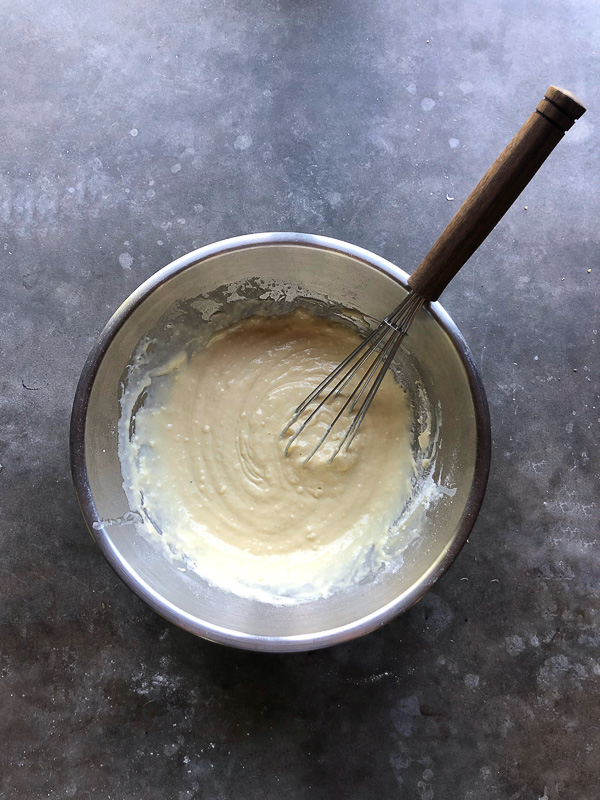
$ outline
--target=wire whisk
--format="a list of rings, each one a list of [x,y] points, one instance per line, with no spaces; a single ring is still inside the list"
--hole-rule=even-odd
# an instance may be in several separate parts
[[[285,448],[286,457],[300,434],[326,404],[340,396],[347,386],[350,393],[321,438],[303,462],[309,462],[346,411],[355,415],[329,460],[333,460],[343,447],[349,448],[415,316],[425,301],[436,301],[444,289],[497,224],[538,170],[549,154],[586,109],[572,93],[551,85],[537,108],[506,147],[461,206],[427,255],[408,280],[409,293],[403,301],[296,409],[281,435],[285,435],[313,402],[316,406],[289,439]]]

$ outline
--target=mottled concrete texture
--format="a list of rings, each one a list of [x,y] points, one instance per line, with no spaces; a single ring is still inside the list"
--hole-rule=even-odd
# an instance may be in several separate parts
[[[596,0],[420,0],[228,0],[224,2],[1,0],[0,253],[2,267],[0,405],[0,798],[93,797],[118,800],[400,798],[423,800],[597,800],[600,794],[599,356],[598,140],[600,19]],[[573,89],[591,107],[443,299],[464,333],[488,388],[493,427],[493,469],[483,511],[456,565],[412,611],[361,641],[310,654],[267,657],[206,644],[161,620],[115,577],[87,533],[70,484],[67,424],[78,374],[93,340],[120,302],[153,271],[197,246],[236,234],[264,230],[296,230],[331,235],[367,247],[410,271],[551,82]]]

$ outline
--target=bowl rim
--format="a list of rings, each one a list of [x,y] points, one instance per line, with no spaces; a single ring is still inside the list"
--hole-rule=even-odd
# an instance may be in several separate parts
[[[187,631],[210,641],[243,649],[267,652],[287,652],[313,650],[344,642],[371,632],[410,608],[434,585],[450,566],[468,539],[482,504],[489,475],[491,455],[491,431],[489,409],[484,386],[467,343],[456,325],[439,302],[426,302],[427,309],[448,335],[457,352],[465,370],[474,406],[476,425],[476,448],[474,477],[455,537],[442,554],[410,588],[376,611],[338,627],[306,634],[269,636],[249,634],[216,625],[184,612],[156,591],[126,562],[112,542],[98,513],[89,483],[85,454],[85,430],[90,397],[99,367],[115,336],[131,315],[151,294],[175,275],[214,256],[252,247],[294,245],[331,251],[350,256],[382,272],[406,289],[408,274],[387,260],[361,247],[336,239],[315,234],[280,232],[264,232],[233,237],[204,246],[178,258],[149,277],[119,306],[101,332],[84,365],[76,390],[71,414],[70,435],[71,472],[78,501],[88,529],[110,565],[127,586],[163,617]]]

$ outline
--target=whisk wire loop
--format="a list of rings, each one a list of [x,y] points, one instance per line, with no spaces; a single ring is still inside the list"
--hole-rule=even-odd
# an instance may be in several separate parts
[[[424,297],[410,291],[406,297],[359,346],[346,357],[303,401],[296,409],[281,434],[282,438],[301,415],[313,402],[317,402],[316,406],[289,439],[284,451],[287,456],[290,448],[306,427],[329,401],[341,395],[344,388],[355,378],[364,366],[365,371],[311,452],[304,460],[306,464],[319,449],[347,409],[353,414],[360,399],[366,393],[365,397],[329,460],[333,460],[343,447],[349,448],[400,346],[415,316],[424,302]]]

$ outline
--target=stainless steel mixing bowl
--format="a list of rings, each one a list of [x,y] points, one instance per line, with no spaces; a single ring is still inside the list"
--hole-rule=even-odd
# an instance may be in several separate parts
[[[359,309],[366,317],[380,321],[406,294],[407,273],[368,251],[337,240],[305,234],[269,233],[243,236],[207,246],[178,259],[151,277],[127,299],[108,322],[84,367],[74,401],[71,425],[71,455],[74,484],[87,525],[111,566],[130,588],[168,620],[201,637],[231,646],[262,651],[291,651],[316,649],[366,634],[409,608],[439,579],[455,558],[470,533],[482,501],[488,476],[491,444],[488,408],[484,389],[468,347],[456,326],[437,302],[420,311],[406,343],[405,358],[415,365],[420,380],[442,427],[436,470],[456,492],[443,498],[425,515],[421,535],[404,551],[402,568],[385,573],[383,578],[318,600],[290,606],[276,606],[237,597],[207,583],[191,571],[183,572],[154,545],[136,533],[125,496],[117,450],[117,431],[122,383],[138,343],[175,305],[219,291],[220,287],[256,278],[264,286],[271,281],[308,288],[311,293],[327,297],[342,309]]]

